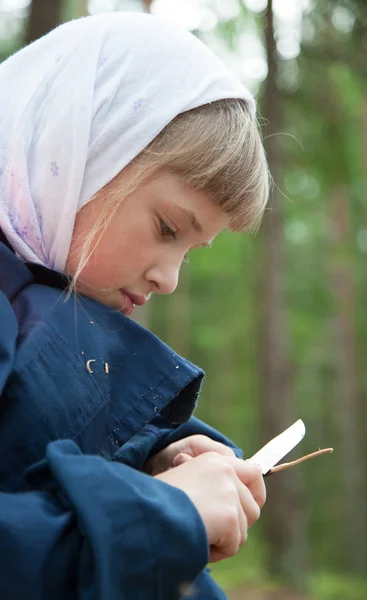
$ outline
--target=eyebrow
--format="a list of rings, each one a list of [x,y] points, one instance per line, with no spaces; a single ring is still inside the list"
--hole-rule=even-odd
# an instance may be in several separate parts
[[[191,211],[180,206],[176,206],[176,209],[190,219],[191,226],[192,226],[195,231],[199,233],[203,233],[203,228],[202,226],[197,219],[195,214]],[[200,244],[200,246],[205,247],[211,248],[212,246],[211,242],[206,243]]]
[[[183,207],[178,206],[176,207],[178,211],[185,214],[190,220],[192,226],[195,231],[199,233],[203,233],[203,228],[199,222],[198,221],[195,214],[191,211],[188,209],[183,208]]]

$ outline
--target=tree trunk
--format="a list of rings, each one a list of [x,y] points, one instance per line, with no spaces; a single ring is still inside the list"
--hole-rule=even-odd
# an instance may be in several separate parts
[[[367,406],[365,401],[367,394],[367,374],[365,368],[365,359],[367,347],[366,341],[366,336],[364,336],[364,343],[362,352],[359,358],[359,372],[364,373],[363,380],[363,384],[360,391],[360,401],[362,406],[363,416],[363,430],[367,432]],[[362,131],[361,129],[363,148],[363,158],[362,169],[364,169],[364,173],[367,173],[367,94],[365,94],[361,107],[361,115]],[[365,176],[364,181],[364,188],[363,186],[364,197],[367,197],[367,180]],[[365,281],[362,293],[363,297],[367,297],[367,286]],[[367,456],[367,436],[364,437],[364,452]],[[367,213],[365,212],[364,216],[365,230],[365,235],[367,232]],[[365,497],[367,497],[367,481],[365,481]],[[366,252],[364,255],[364,265],[367,256]],[[364,333],[365,329],[361,331]]]
[[[152,0],[143,0],[143,6],[145,11],[149,13],[151,9]]]
[[[352,267],[348,254],[351,239],[350,202],[346,188],[339,186],[332,191],[330,199],[332,207],[335,245],[333,254],[332,285],[336,305],[335,330],[335,346],[337,370],[337,376],[335,389],[336,399],[335,407],[339,446],[337,456],[340,465],[342,502],[340,523],[342,533],[346,564],[350,571],[365,574],[365,560],[367,555],[366,532],[366,514],[363,475],[365,470],[362,433],[363,413],[359,394],[360,387],[358,363],[357,335],[355,322],[356,306],[356,290]]]
[[[32,0],[30,15],[27,28],[26,38],[25,42],[28,44],[43,36],[60,24],[63,5],[63,0]]]
[[[286,275],[283,242],[281,204],[282,198],[277,190],[273,188],[270,200],[270,209],[265,217],[260,237],[261,250],[259,316],[260,327],[259,348],[259,387],[261,418],[262,442],[267,441],[282,431],[296,420],[292,405],[291,390],[292,371],[289,358],[287,320],[284,293]],[[268,500],[263,514],[265,525],[265,536],[269,551],[269,565],[271,573],[302,585],[305,574],[305,551],[304,512],[301,499],[299,473],[296,469],[267,480]],[[270,168],[276,184],[281,187],[282,170],[281,163],[281,148],[276,135],[283,130],[283,119],[280,94],[277,85],[277,61],[274,34],[272,0],[268,0],[265,22],[268,75],[265,86],[262,108],[264,115],[270,122],[267,128],[265,144]]]

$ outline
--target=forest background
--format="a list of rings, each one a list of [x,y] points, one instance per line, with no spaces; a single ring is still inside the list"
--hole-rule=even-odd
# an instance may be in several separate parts
[[[334,448],[334,455],[321,457],[268,479],[268,500],[259,523],[251,530],[248,542],[235,558],[216,565],[212,573],[226,589],[231,599],[328,600],[365,600],[367,596],[367,405],[367,313],[366,309],[367,211],[367,0],[0,0],[0,60],[64,21],[84,15],[117,10],[150,11],[178,21],[205,41],[257,96],[260,123],[275,184],[260,232],[255,235],[222,234],[210,249],[195,250],[183,268],[178,289],[172,297],[156,297],[138,319],[181,354],[203,367],[207,375],[196,414],[232,438],[250,456],[265,442],[300,417],[306,422],[307,435],[290,459],[325,446]]]

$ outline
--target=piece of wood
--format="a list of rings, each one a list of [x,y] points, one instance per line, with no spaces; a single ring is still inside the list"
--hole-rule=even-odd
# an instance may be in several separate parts
[[[328,448],[324,449],[319,449],[319,450],[304,456],[296,460],[287,463],[283,463],[274,467],[267,472],[265,476],[268,476],[289,468],[296,465],[320,455],[333,452],[333,448]]]

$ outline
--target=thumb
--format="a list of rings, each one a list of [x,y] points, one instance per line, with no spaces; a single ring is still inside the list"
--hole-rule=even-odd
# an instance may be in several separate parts
[[[181,465],[185,463],[190,460],[193,460],[193,457],[188,454],[184,453],[178,453],[173,460],[173,467],[176,467]]]

